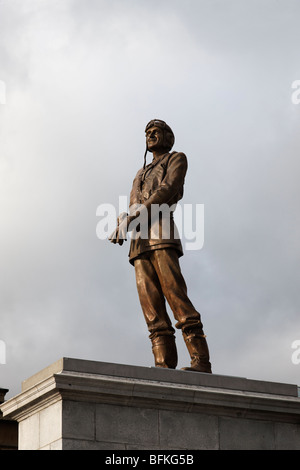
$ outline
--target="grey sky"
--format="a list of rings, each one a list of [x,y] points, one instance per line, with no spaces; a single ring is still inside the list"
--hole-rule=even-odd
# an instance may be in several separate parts
[[[0,3],[0,77],[6,88],[6,104],[0,104],[0,308],[1,318],[0,339],[6,343],[6,364],[0,364],[0,387],[10,388],[10,396],[20,392],[21,381],[63,356],[147,366],[153,365],[150,342],[137,297],[133,268],[128,263],[128,244],[119,247],[96,238],[97,208],[102,203],[118,204],[119,195],[129,195],[132,181],[143,160],[145,124],[152,118],[165,119],[173,129],[176,137],[174,149],[185,152],[189,162],[183,203],[205,204],[205,242],[202,250],[186,252],[181,262],[191,299],[202,315],[215,373],[299,384],[300,365],[292,364],[292,342],[300,338],[299,302],[299,205],[300,105],[291,103],[292,83],[300,77],[299,50],[299,1],[189,0],[140,1],[128,0],[9,0]],[[179,367],[188,366],[189,359],[178,331]]]

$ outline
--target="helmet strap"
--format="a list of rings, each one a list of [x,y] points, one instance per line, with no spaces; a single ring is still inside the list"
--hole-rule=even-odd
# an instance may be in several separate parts
[[[146,148],[144,156],[144,162],[143,169],[145,169],[146,165],[146,157],[148,150],[148,149],[146,144]]]

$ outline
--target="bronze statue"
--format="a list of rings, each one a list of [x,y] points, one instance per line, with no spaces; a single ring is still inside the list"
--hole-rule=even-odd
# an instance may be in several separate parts
[[[173,214],[177,202],[182,198],[185,177],[187,169],[187,159],[184,153],[171,151],[175,141],[173,130],[162,120],[151,120],[146,127],[146,149],[143,168],[139,170],[134,180],[130,195],[129,214],[121,214],[118,219],[117,228],[109,238],[111,242],[122,245],[127,236],[128,231],[132,231],[129,260],[135,269],[137,288],[141,305],[150,335],[156,367],[176,368],[178,359],[175,341],[175,332],[166,309],[166,299],[176,319],[176,328],[181,329],[191,360],[191,366],[183,369],[186,370],[211,373],[211,367],[208,348],[200,315],[195,309],[187,295],[187,289],[179,263],[179,257],[183,255],[182,245],[173,218]],[[153,152],[153,161],[146,166],[147,151]],[[168,208],[160,212],[152,210],[158,207]]]

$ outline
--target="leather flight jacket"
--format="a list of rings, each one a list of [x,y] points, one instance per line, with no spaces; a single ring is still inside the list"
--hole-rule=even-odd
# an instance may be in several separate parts
[[[145,167],[139,170],[133,182],[132,189],[130,195],[130,215],[136,217],[129,227],[131,239],[129,258],[130,263],[134,265],[134,259],[149,251],[154,249],[173,248],[177,250],[179,256],[182,256],[183,252],[179,234],[173,218],[173,213],[176,207],[177,202],[183,197],[183,190],[185,177],[187,169],[187,159],[185,154],[180,152],[172,152],[163,155]]]

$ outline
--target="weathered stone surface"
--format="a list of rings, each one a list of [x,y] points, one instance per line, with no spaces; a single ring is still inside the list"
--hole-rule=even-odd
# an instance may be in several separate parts
[[[296,385],[284,384],[183,371],[139,367],[63,358],[25,381],[20,394],[1,405],[3,416],[19,422],[19,449],[68,450],[128,450],[221,449],[300,449],[300,401]]]

